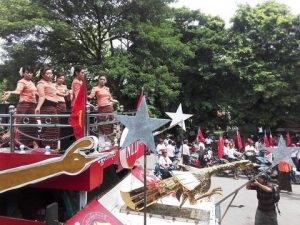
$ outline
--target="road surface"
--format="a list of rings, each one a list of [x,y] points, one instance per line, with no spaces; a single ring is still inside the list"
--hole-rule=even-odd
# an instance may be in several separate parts
[[[223,225],[254,225],[254,220],[257,204],[256,191],[251,190],[247,190],[244,186],[238,193],[232,203],[224,217],[221,223]],[[281,194],[281,198],[279,204],[279,208],[281,212],[281,215],[278,215],[278,221],[279,225],[300,225],[300,185],[292,185],[293,192],[290,194],[283,192]],[[235,180],[231,177],[219,177],[213,176],[212,181],[211,188],[222,187],[223,191],[223,196],[215,195],[215,202],[217,202],[240,187],[248,181],[247,177],[242,177],[238,180]],[[155,159],[153,154],[147,156],[147,169],[154,169]],[[221,214],[224,213],[232,197],[231,196],[221,204]],[[139,165],[143,166],[143,159],[140,159],[138,163]]]

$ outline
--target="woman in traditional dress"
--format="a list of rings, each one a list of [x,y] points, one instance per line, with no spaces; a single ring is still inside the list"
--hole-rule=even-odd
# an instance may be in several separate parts
[[[84,71],[81,67],[75,66],[77,67],[72,67],[71,72],[74,78],[72,82],[71,88],[72,92],[71,97],[71,106],[72,108],[78,95],[79,91],[84,79]]]
[[[54,84],[51,82],[53,74],[51,68],[45,67],[40,70],[39,76],[39,80],[36,85],[39,97],[37,106],[35,110],[35,114],[50,114],[57,115],[57,108],[58,102],[57,95],[57,91]],[[42,147],[49,146],[53,150],[58,150],[59,127],[43,127],[40,136],[42,140],[41,143]],[[58,124],[58,117],[51,117],[47,118],[43,117],[41,120],[42,124]]]
[[[11,94],[19,95],[19,101],[16,110],[16,114],[35,114],[36,100],[37,90],[32,80],[33,69],[29,66],[24,66],[20,68],[19,74],[23,78],[18,81],[16,89],[13,91],[7,91],[4,93],[3,100],[7,100]],[[22,126],[16,127],[15,140],[17,145],[24,145],[30,148],[34,148],[38,147],[35,140],[38,136],[37,135],[37,127],[27,127]],[[36,124],[36,119],[33,117],[16,117],[15,124]]]
[[[60,73],[59,72],[56,76],[56,82],[55,87],[57,91],[58,98],[58,102],[57,111],[58,113],[63,112],[65,112],[67,109],[66,102],[65,98],[69,96],[70,94],[70,93],[66,85],[64,85],[64,81],[65,77],[64,74]]]
[[[113,99],[110,92],[109,88],[106,86],[107,80],[105,76],[100,76],[98,81],[98,85],[92,88],[92,90],[89,96],[88,95],[88,99],[93,99],[96,95],[97,100],[98,112],[101,113],[111,113],[113,112],[113,108],[112,103],[117,102],[119,101]],[[104,125],[100,125],[100,130],[104,135],[108,135],[113,133],[113,124],[106,124]],[[111,120],[114,118],[111,116],[100,116],[98,120],[103,121]]]

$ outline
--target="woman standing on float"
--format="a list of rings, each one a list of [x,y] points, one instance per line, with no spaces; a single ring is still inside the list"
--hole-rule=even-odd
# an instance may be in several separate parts
[[[98,112],[101,113],[111,113],[113,112],[113,108],[112,103],[117,102],[119,101],[113,99],[110,92],[109,88],[106,86],[107,80],[105,76],[100,76],[98,80],[98,85],[92,88],[92,90],[89,96],[88,95],[88,99],[93,99],[96,95],[97,100]],[[100,125],[100,130],[104,135],[108,135],[113,133],[113,125],[111,124],[107,124],[103,125]],[[112,120],[112,116],[100,116],[99,119],[101,121]]]
[[[64,81],[65,77],[64,74],[60,73],[57,73],[56,78],[55,88],[56,88],[58,96],[58,102],[57,111],[58,113],[65,112],[67,109],[65,97],[67,97],[71,94],[70,93],[66,85],[64,85]]]
[[[78,95],[79,91],[84,79],[84,70],[80,67],[76,66],[71,68],[71,74],[74,78],[72,82],[71,88],[72,92],[71,97],[71,106],[72,108]]]
[[[37,106],[35,110],[35,114],[52,114],[57,115],[57,108],[58,102],[57,95],[57,91],[54,84],[51,82],[53,74],[51,68],[47,67],[43,67],[38,74],[39,80],[36,85],[39,97]],[[58,150],[59,127],[43,127],[40,136],[42,140],[41,144],[43,148],[48,145],[53,150]],[[41,118],[42,124],[58,124],[58,117],[52,117],[46,118]]]
[[[32,80],[33,69],[29,66],[24,66],[20,68],[19,74],[23,78],[18,81],[16,89],[13,91],[6,91],[3,96],[3,100],[7,100],[11,94],[19,95],[19,101],[16,110],[16,114],[35,114],[36,100],[37,90]],[[37,127],[17,127],[15,134],[15,139],[17,146],[22,144],[30,148],[34,148],[38,147],[37,143],[33,140],[37,137]],[[33,117],[17,117],[15,121],[16,124],[36,124],[36,119]]]

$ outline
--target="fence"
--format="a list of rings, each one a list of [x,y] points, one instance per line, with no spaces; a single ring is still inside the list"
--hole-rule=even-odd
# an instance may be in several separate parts
[[[56,127],[62,129],[71,129],[71,127],[68,123],[68,119],[70,116],[70,114],[16,114],[14,105],[9,105],[9,114],[0,114],[0,125],[2,129],[9,133],[9,141],[10,151],[13,152],[15,151],[15,142],[16,144],[15,135],[15,130],[21,127],[38,127],[40,131],[44,127]],[[94,135],[98,136],[98,127],[102,125],[111,124],[114,126],[114,132],[105,136],[116,136],[120,135],[120,124],[115,118],[115,114],[121,114],[132,115],[136,112],[123,112],[103,113],[95,113],[91,112],[89,104],[87,105],[85,131],[85,135]],[[62,136],[57,139],[50,140],[54,141],[59,141],[70,138],[74,136],[72,131],[63,136]],[[44,117],[45,123],[41,123],[29,124],[30,118],[36,118],[37,121]],[[21,133],[23,135],[31,139],[41,141],[46,141],[38,136],[36,138],[25,133]],[[59,118],[60,122],[58,123],[51,123],[51,118],[55,118],[53,117]],[[23,118],[23,123],[15,123],[16,118]],[[99,116],[106,117],[107,121],[98,121]],[[5,145],[8,141],[1,143],[0,147]],[[109,120],[110,117],[114,118],[111,120]],[[63,121],[64,119],[64,123],[60,123]],[[18,130],[19,133],[22,131]],[[21,142],[17,144],[22,144]],[[30,149],[27,145],[26,147]],[[1,122],[4,121],[4,123]],[[49,141],[49,139],[46,140]]]

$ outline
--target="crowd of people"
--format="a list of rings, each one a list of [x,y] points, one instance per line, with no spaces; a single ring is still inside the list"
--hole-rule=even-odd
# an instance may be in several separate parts
[[[258,204],[255,216],[255,225],[271,224],[274,225],[278,224],[277,217],[277,212],[280,213],[275,198],[277,190],[279,192],[286,191],[289,195],[292,191],[291,178],[291,174],[293,170],[293,166],[287,162],[282,160],[279,163],[276,168],[278,175],[277,179],[278,185],[271,183],[271,176],[269,172],[260,173],[256,179],[252,179],[247,183],[246,188],[250,190],[255,190],[257,193]],[[174,141],[168,137],[165,139],[160,138],[157,145],[155,154],[158,156],[158,163],[160,170],[162,180],[171,176],[170,171],[174,169],[174,159],[181,160],[183,164],[190,165],[193,163],[191,159],[195,153],[201,162],[196,166],[210,166],[202,162],[205,161],[205,157],[212,157],[212,155],[217,155],[217,149],[218,145],[214,146],[213,144],[219,142],[210,137],[204,140],[196,140],[190,143],[186,139],[177,147]],[[254,154],[258,156],[266,156],[266,151],[262,151],[260,147],[263,143],[263,139],[259,139],[255,142],[250,138],[247,139],[245,145],[242,150],[238,150],[235,146],[234,140],[229,138],[224,140],[224,153],[223,158],[230,162],[232,161],[239,160],[242,155],[247,153],[250,158]],[[291,156],[295,164],[294,170],[299,169],[300,157],[300,150],[294,152]],[[238,175],[237,171],[233,171],[234,179],[238,179]],[[300,142],[294,144],[299,146]],[[272,156],[268,158],[272,161]]]
[[[212,165],[213,161],[217,161],[218,149],[218,144],[219,140],[215,139],[210,136],[202,140],[197,140],[190,142],[186,139],[176,147],[175,141],[170,139],[170,134],[164,140],[163,138],[159,139],[156,149],[157,160],[162,154],[163,150],[166,150],[167,157],[172,161],[174,161],[174,155],[176,159],[182,161],[183,164],[196,166],[197,167],[206,167]],[[272,155],[267,152],[260,147],[263,143],[263,139],[257,139],[257,141],[253,141],[253,139],[249,137],[246,140],[245,144],[241,150],[238,150],[233,139],[225,138],[224,142],[222,159],[226,162],[231,162],[236,161],[242,159],[248,159],[254,162],[258,158],[262,158],[271,164],[272,159]],[[293,169],[300,171],[300,151],[295,151],[291,156],[296,165],[292,169],[292,164],[290,167],[289,174],[293,172]],[[284,172],[281,171],[282,166],[278,166],[278,175],[280,182]],[[232,172],[234,179],[239,179],[239,171],[235,169]],[[287,185],[280,185],[281,190],[290,190],[288,189],[282,189]],[[285,175],[285,177],[292,177],[289,175]]]
[[[36,77],[36,83],[33,82],[33,69],[27,65],[22,67],[21,66],[19,73],[21,78],[17,83],[16,90],[3,92],[2,100],[7,101],[11,95],[19,95],[19,100],[16,109],[16,114],[33,114],[37,115],[44,114],[55,115],[48,118],[46,117],[41,117],[39,121],[43,124],[59,124],[59,118],[55,116],[59,113],[66,112],[67,110],[72,110],[85,77],[84,69],[78,66],[72,67],[71,72],[73,79],[70,90],[64,83],[65,75],[58,71],[54,77],[52,68],[45,66],[38,71]],[[38,134],[38,126],[16,126],[14,135],[15,145],[18,146],[23,145],[30,149],[34,148],[50,146],[51,149],[55,151],[59,151],[59,146],[58,142],[60,134],[58,126],[44,126]],[[100,73],[97,86],[93,87],[90,94],[86,97],[89,99],[97,98],[97,105],[99,113],[112,113],[113,109],[112,104],[117,101],[113,99],[109,89],[106,85],[108,79],[102,74]],[[14,122],[16,125],[21,124],[37,124],[38,120],[37,117],[26,117],[16,116]],[[99,126],[101,134],[107,135],[112,133],[112,124],[108,124]],[[2,141],[8,140],[9,132],[1,137]],[[100,116],[99,121],[107,120],[107,117]],[[70,109],[67,106],[67,102],[70,102]]]

